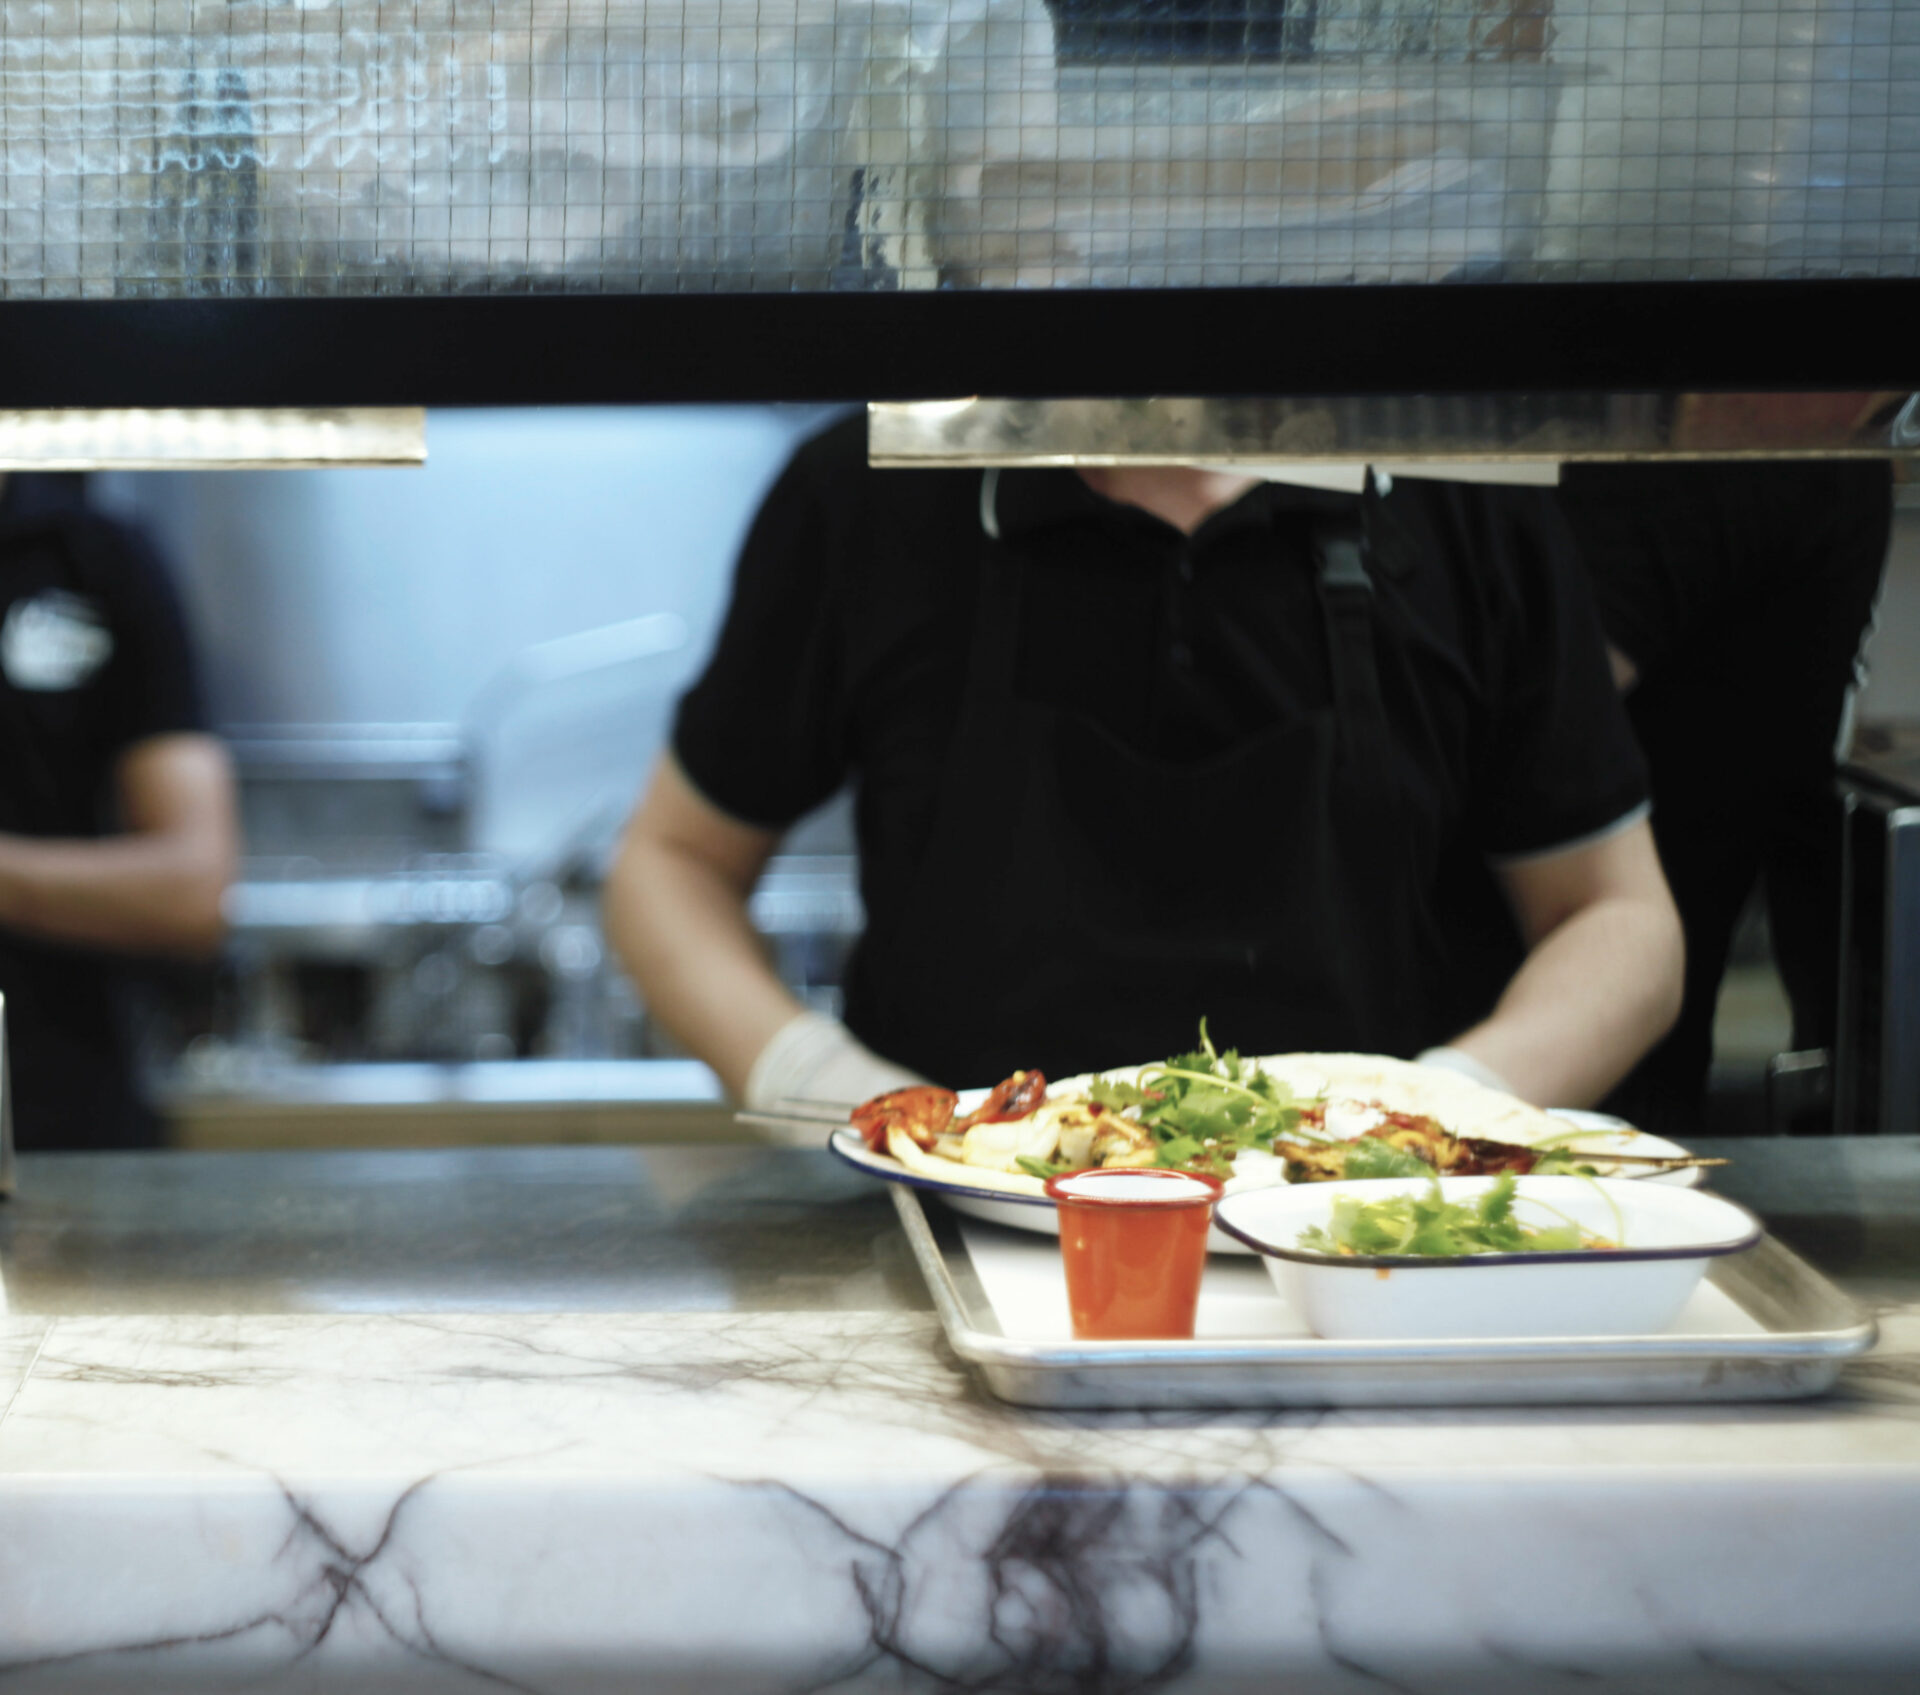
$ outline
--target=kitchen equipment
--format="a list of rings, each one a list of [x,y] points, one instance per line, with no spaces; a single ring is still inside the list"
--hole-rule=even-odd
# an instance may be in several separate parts
[[[10,1196],[15,1189],[16,1170],[11,1101],[11,1078],[7,1039],[5,996],[0,993],[0,1198]]]
[[[1920,763],[1910,755],[1850,764],[1844,771],[1845,838],[1840,945],[1840,990],[1832,1079],[1833,1131],[1840,1134],[1911,1133],[1920,1127]]]

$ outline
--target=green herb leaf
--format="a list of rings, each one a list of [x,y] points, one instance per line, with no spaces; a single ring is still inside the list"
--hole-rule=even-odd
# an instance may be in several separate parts
[[[1575,1175],[1589,1177],[1598,1176],[1597,1166],[1587,1162],[1589,1156],[1577,1155],[1562,1150],[1554,1149],[1538,1155],[1533,1167],[1533,1173],[1539,1175]]]
[[[1196,1159],[1202,1151],[1200,1142],[1194,1137],[1179,1135],[1166,1140],[1159,1149],[1158,1162],[1161,1166],[1177,1167],[1182,1166]]]
[[[1366,1179],[1431,1175],[1433,1168],[1414,1154],[1377,1137],[1363,1136],[1354,1141],[1346,1157],[1341,1176],[1347,1179]]]
[[[1143,1068],[1131,1078],[1096,1078],[1088,1090],[1091,1100],[1144,1126],[1159,1143],[1158,1163],[1222,1174],[1231,1173],[1233,1157],[1243,1148],[1270,1149],[1275,1138],[1294,1134],[1302,1108],[1290,1089],[1232,1050],[1219,1051],[1202,1019],[1198,1049]]]
[[[1320,1253],[1374,1256],[1464,1257],[1483,1254],[1569,1252],[1605,1245],[1569,1220],[1536,1228],[1521,1225],[1514,1214],[1516,1191],[1514,1174],[1506,1173],[1472,1204],[1445,1201],[1437,1176],[1427,1190],[1371,1200],[1346,1195],[1335,1199],[1327,1226],[1308,1228],[1297,1238],[1300,1248]]]
[[[1096,1078],[1089,1086],[1089,1097],[1096,1103],[1110,1110],[1118,1111],[1149,1107],[1157,1103],[1158,1097],[1145,1089],[1118,1079]]]
[[[1062,1175],[1076,1168],[1063,1161],[1046,1161],[1023,1155],[1015,1155],[1016,1163],[1027,1174],[1043,1180],[1053,1176]]]
[[[1485,1193],[1480,1200],[1480,1215],[1483,1223],[1490,1227],[1502,1225],[1511,1220],[1516,1186],[1514,1174],[1504,1173]]]

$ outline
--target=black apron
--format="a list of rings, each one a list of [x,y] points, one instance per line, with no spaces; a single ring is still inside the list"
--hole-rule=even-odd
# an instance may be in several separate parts
[[[1366,530],[1356,521],[1326,519],[1316,528],[1315,586],[1330,657],[1333,706],[1276,725],[1199,763],[1179,764],[1134,751],[1081,715],[1017,699],[1019,560],[1003,542],[987,541],[964,694],[927,852],[906,897],[872,913],[848,982],[847,1022],[875,1051],[956,1087],[986,1083],[1026,1065],[1059,1075],[1148,1060],[1193,1048],[1203,1014],[1217,1042],[1251,1052],[1345,1049],[1410,1054],[1445,1029],[1427,991],[1429,957],[1407,807],[1382,694]]]

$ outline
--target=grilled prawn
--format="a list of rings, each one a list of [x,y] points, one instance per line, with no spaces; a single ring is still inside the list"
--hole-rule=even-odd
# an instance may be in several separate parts
[[[951,1090],[929,1085],[915,1085],[883,1093],[854,1108],[850,1121],[874,1153],[887,1153],[890,1132],[898,1130],[923,1149],[931,1149],[940,1135],[952,1126],[958,1096]]]

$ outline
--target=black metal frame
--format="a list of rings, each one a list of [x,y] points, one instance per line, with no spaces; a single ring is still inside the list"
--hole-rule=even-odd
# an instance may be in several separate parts
[[[1920,279],[1606,284],[1486,283],[1255,289],[588,296],[559,294],[276,300],[6,302],[0,305],[0,407],[485,405],[1073,396],[1673,390],[1920,389]]]

